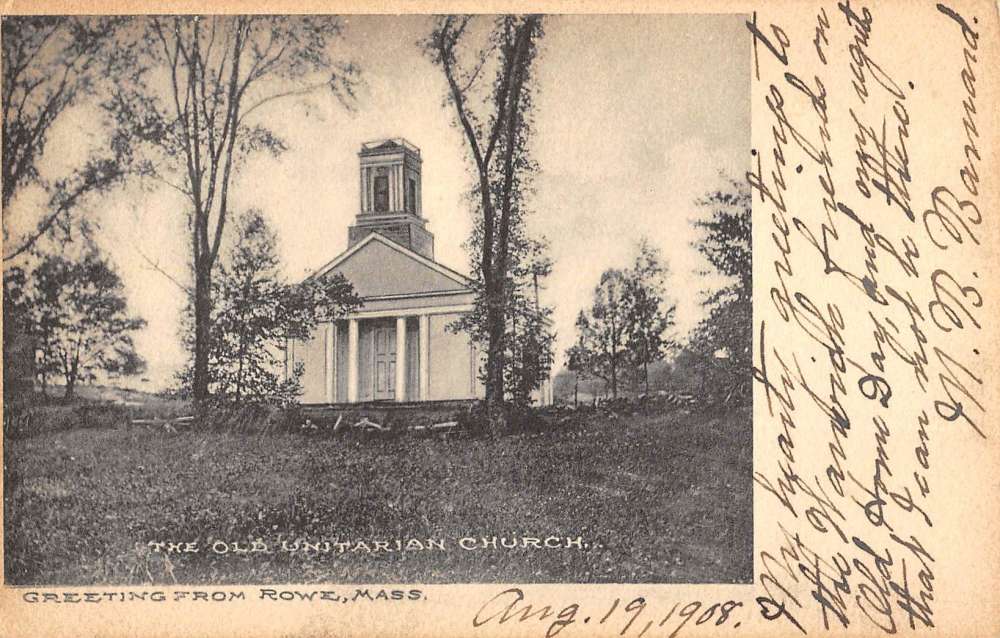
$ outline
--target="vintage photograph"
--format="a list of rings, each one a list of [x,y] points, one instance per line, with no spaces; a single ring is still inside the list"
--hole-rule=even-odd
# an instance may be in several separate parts
[[[3,415],[3,579],[10,586],[343,583],[750,583],[753,565],[751,196],[745,176],[755,158],[750,139],[751,38],[745,14],[679,15],[363,15],[5,16],[2,23]]]

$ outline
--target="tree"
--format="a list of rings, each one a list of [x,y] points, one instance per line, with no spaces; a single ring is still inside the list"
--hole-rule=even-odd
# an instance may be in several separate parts
[[[100,79],[120,74],[129,55],[114,43],[123,17],[3,16],[2,21],[2,147],[1,206],[2,210],[4,278],[3,337],[5,403],[9,406],[30,396],[36,371],[33,353],[35,349],[27,309],[21,302],[27,265],[12,263],[32,253],[40,239],[56,229],[69,236],[73,214],[89,194],[105,191],[120,181],[128,170],[128,157],[121,146],[111,144],[87,158],[82,165],[63,175],[43,175],[38,166],[45,157],[52,126],[84,97],[92,94]],[[35,208],[18,201],[17,196],[29,187],[40,188],[47,205]]]
[[[252,210],[239,217],[235,224],[236,236],[234,243],[225,254],[214,282],[216,303],[213,309],[210,356],[210,388],[214,400],[229,403],[286,403],[298,395],[300,388],[297,377],[283,380],[279,374],[282,347],[287,339],[306,339],[319,323],[346,315],[360,304],[351,284],[340,274],[323,279],[310,279],[300,284],[288,284],[281,279],[276,235],[259,211]],[[189,371],[181,377],[189,384],[193,375]],[[189,334],[186,343],[194,343]]]
[[[117,35],[125,19],[120,17],[32,16],[4,16],[2,23],[3,54],[2,59],[3,88],[2,101],[2,194],[4,250],[3,261],[10,261],[31,251],[42,236],[57,227],[69,233],[69,216],[88,194],[104,191],[122,180],[129,168],[127,149],[119,144],[110,144],[68,174],[55,178],[46,178],[39,170],[39,164],[45,156],[52,127],[68,109],[78,104],[83,96],[93,95],[95,87],[105,78],[124,73],[131,60],[128,49],[118,46]],[[24,207],[11,207],[15,197],[25,186],[38,186],[45,191],[48,202],[35,220]]]
[[[633,266],[627,269],[608,269],[602,275],[595,291],[590,311],[581,311],[576,322],[578,340],[567,352],[568,365],[572,371],[603,379],[610,390],[612,398],[617,398],[622,377],[629,376],[643,381],[647,394],[649,390],[649,364],[662,359],[671,343],[667,337],[667,330],[672,326],[676,305],[666,303],[665,282],[667,267],[657,249],[644,238],[639,244]]]
[[[510,265],[505,284],[505,305],[507,316],[503,340],[503,355],[505,396],[520,404],[529,403],[531,392],[539,388],[548,377],[554,358],[553,348],[555,336],[551,329],[552,308],[540,304],[539,288],[551,272],[552,264],[547,255],[548,242],[527,237],[523,224],[518,223],[512,228],[509,257]],[[489,342],[488,312],[485,306],[487,297],[483,292],[483,281],[479,271],[473,267],[472,289],[476,292],[473,311],[464,315],[449,327],[454,331],[468,333],[473,342],[485,348]],[[474,264],[481,252],[482,228],[476,225],[466,247]],[[484,366],[479,375],[485,382],[488,377],[488,366]]]
[[[668,268],[661,258],[659,251],[644,238],[639,242],[638,251],[633,267],[625,273],[624,302],[628,319],[626,330],[627,359],[634,376],[642,381],[645,393],[649,394],[649,364],[663,358],[670,343],[665,333],[673,325],[676,304],[666,304],[665,280]]]
[[[442,70],[448,85],[448,98],[473,160],[476,180],[472,196],[478,199],[475,224],[480,230],[479,255],[474,255],[476,278],[479,282],[477,310],[482,312],[486,339],[485,400],[491,428],[495,433],[505,427],[503,404],[506,393],[506,338],[510,313],[511,235],[524,215],[519,215],[534,166],[527,151],[532,122],[533,63],[538,53],[537,44],[543,35],[542,18],[534,15],[524,16],[503,15],[493,19],[481,44],[473,44],[471,35],[480,25],[470,16],[441,16],[423,45],[433,63]]]
[[[181,16],[148,18],[143,43],[150,72],[120,85],[107,105],[127,134],[122,136],[146,148],[145,173],[179,191],[185,197],[194,280],[193,296],[194,354],[192,388],[197,405],[209,397],[212,334],[213,276],[230,210],[232,178],[249,159],[260,153],[281,154],[287,145],[272,129],[252,117],[273,102],[326,87],[346,106],[350,106],[358,71],[352,64],[333,61],[328,45],[342,34],[341,20],[333,16]]]
[[[514,402],[522,405],[530,402],[530,394],[548,379],[554,359],[554,349],[555,335],[551,328],[552,307],[541,305],[539,297],[539,283],[551,273],[552,264],[546,253],[548,242],[523,238],[518,233],[518,239],[512,243],[512,266],[508,286],[510,292],[507,304],[510,319],[504,358],[507,363],[504,382]],[[484,317],[486,313],[475,313]]]
[[[587,314],[581,314],[577,321],[579,341],[572,356],[592,375],[603,380],[613,399],[618,397],[620,376],[627,361],[626,341],[629,319],[626,298],[627,273],[619,269],[608,269],[601,276],[599,285],[594,290],[592,305]]]
[[[574,405],[578,405],[579,382],[581,378],[586,379],[590,374],[593,365],[592,358],[594,353],[589,346],[588,340],[589,320],[586,314],[582,309],[578,314],[575,324],[577,332],[577,342],[566,351],[566,367],[574,373]]]
[[[33,272],[28,303],[37,335],[38,369],[44,388],[50,375],[61,374],[65,383],[65,399],[73,399],[77,382],[89,382],[95,379],[98,371],[127,377],[141,372],[146,366],[135,350],[131,334],[145,326],[145,321],[129,314],[122,281],[109,262],[91,247],[79,260],[71,260],[59,255],[45,256]]]
[[[31,318],[26,297],[26,273],[22,267],[9,267],[4,269],[3,295],[3,404],[7,410],[14,408],[19,409],[32,398],[37,370],[35,362],[35,344],[31,331]]]
[[[695,203],[707,213],[694,223],[702,232],[702,237],[694,245],[705,257],[715,273],[725,278],[725,284],[716,290],[705,295],[703,303],[707,316],[695,329],[688,347],[699,355],[706,376],[713,381],[709,384],[723,391],[723,401],[750,402],[752,360],[752,258],[751,235],[751,196],[748,188],[742,182],[730,181],[727,187],[710,193]]]

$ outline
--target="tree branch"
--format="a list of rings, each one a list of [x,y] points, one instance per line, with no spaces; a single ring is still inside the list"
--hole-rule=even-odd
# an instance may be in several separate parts
[[[150,267],[163,276],[177,287],[183,292],[189,296],[193,294],[191,288],[183,284],[175,277],[160,267],[160,265],[147,256],[138,246],[132,246],[136,251]]]
[[[256,109],[272,101],[288,97],[304,95],[308,94],[326,85],[326,82],[319,82],[300,88],[273,94],[261,99],[243,111],[239,119],[239,124]]]

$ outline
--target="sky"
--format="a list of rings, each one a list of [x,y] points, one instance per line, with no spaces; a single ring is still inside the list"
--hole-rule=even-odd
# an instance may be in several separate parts
[[[554,270],[542,290],[542,302],[554,306],[558,370],[574,337],[573,322],[580,309],[588,306],[603,269],[628,266],[642,236],[660,248],[670,268],[667,293],[678,303],[676,332],[682,337],[701,317],[699,290],[714,283],[696,276],[705,263],[691,244],[699,236],[690,222],[701,213],[693,201],[724,183],[724,176],[741,179],[750,165],[749,39],[742,15],[662,15],[658,16],[548,16],[536,69],[538,81],[532,154],[540,166],[528,224],[529,232],[549,238]],[[283,138],[290,148],[278,158],[257,157],[236,178],[232,187],[234,210],[260,209],[277,231],[286,278],[297,281],[347,248],[347,230],[359,208],[358,150],[364,141],[401,136],[422,149],[423,212],[434,235],[436,261],[468,273],[468,258],[461,246],[472,226],[465,198],[471,182],[469,154],[460,130],[452,125],[453,108],[444,104],[445,78],[415,44],[430,31],[431,19],[425,16],[353,16],[345,19],[344,37],[335,50],[360,65],[362,81],[355,110],[349,112],[327,94],[287,100],[259,110],[256,115]],[[136,338],[137,349],[149,362],[143,389],[165,389],[186,360],[179,338],[179,318],[185,295],[163,272],[184,281],[188,246],[182,201],[166,187],[136,183],[89,203],[87,213],[101,225],[96,239],[122,274],[133,310],[149,323]],[[58,172],[86,155],[86,141],[100,143],[87,109],[67,112],[53,131],[44,171]],[[14,204],[38,205],[28,194]]]

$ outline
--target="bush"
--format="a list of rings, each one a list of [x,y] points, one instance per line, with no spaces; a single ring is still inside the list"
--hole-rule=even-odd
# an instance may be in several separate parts
[[[8,440],[27,437],[30,433],[31,415],[31,411],[21,409],[15,410],[9,408],[3,412],[3,437]]]
[[[505,406],[505,413],[509,431],[514,432],[537,431],[546,427],[546,422],[540,418],[538,410],[529,404],[519,403],[507,403]]]
[[[458,428],[469,433],[479,435],[489,432],[488,421],[488,417],[485,403],[481,401],[476,401],[456,414],[455,419],[458,424]]]
[[[506,433],[510,434],[543,429],[547,424],[540,416],[538,409],[528,404],[513,402],[505,402],[503,407],[507,428]],[[457,414],[455,418],[460,430],[475,435],[487,435],[490,431],[486,404],[481,401],[477,401]]]
[[[76,406],[73,410],[76,426],[84,428],[115,428],[129,425],[132,417],[128,407],[110,403],[86,403]],[[71,423],[65,429],[75,426]]]
[[[207,431],[235,433],[281,433],[295,431],[304,421],[300,408],[296,406],[285,408],[261,404],[252,404],[236,405],[219,403],[205,407],[195,427]]]
[[[116,428],[128,426],[132,418],[128,407],[110,403],[81,403],[74,405],[43,405],[4,412],[4,436],[11,438],[22,438],[48,432],[60,432],[75,429],[104,428]]]

